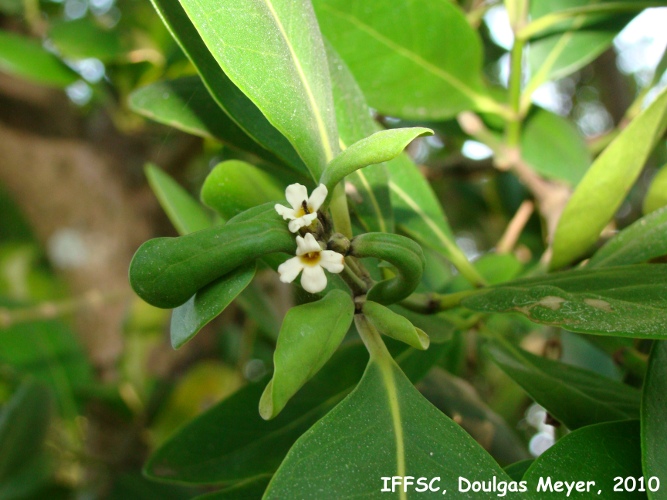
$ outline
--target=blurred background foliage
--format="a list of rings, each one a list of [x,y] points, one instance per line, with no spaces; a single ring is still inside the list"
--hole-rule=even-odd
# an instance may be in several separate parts
[[[153,308],[133,297],[125,274],[133,251],[149,236],[176,234],[151,193],[142,169],[147,162],[156,163],[196,197],[205,176],[223,159],[243,157],[242,153],[147,120],[129,109],[129,93],[156,80],[196,74],[148,2],[135,0],[0,0],[0,450],[0,498],[189,498],[202,492],[152,483],[140,476],[146,456],[185,422],[247,383],[268,374],[280,319],[292,300],[273,275],[261,275],[240,300],[180,351],[172,351],[168,339],[169,312]],[[603,145],[607,143],[642,88],[661,78],[667,14],[661,9],[643,13],[615,38],[613,45],[575,73],[539,88],[533,98],[540,108],[529,117],[522,145],[527,159],[546,177],[565,153],[572,171],[560,175],[575,184]],[[409,149],[443,203],[460,245],[490,282],[503,281],[534,263],[544,250],[541,223],[533,212],[512,253],[485,255],[499,244],[509,221],[530,196],[514,175],[494,169],[489,149],[465,135],[455,120],[427,124],[437,135],[416,141]],[[559,431],[544,423],[544,414],[479,348],[479,331],[453,335],[439,363],[418,387],[437,406],[458,421],[503,464],[540,453]],[[488,327],[507,331],[523,348],[616,378],[641,377],[643,362],[620,360],[624,341],[599,340],[499,316],[492,319]],[[506,86],[511,32],[501,2],[460,1],[483,36],[485,52],[484,74],[493,85]],[[637,219],[646,189],[667,156],[664,143],[616,216],[618,229]],[[430,266],[442,272],[428,274],[432,289],[455,290],[465,286],[448,266]],[[377,117],[389,127],[406,123],[388,116]],[[245,314],[253,305],[267,312],[261,316]]]

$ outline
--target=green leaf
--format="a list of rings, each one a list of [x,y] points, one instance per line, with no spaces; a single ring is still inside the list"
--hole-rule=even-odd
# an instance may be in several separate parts
[[[208,175],[202,187],[201,198],[204,204],[217,211],[224,219],[228,219],[250,208],[272,201],[282,201],[284,197],[284,188],[275,178],[251,164],[237,160],[230,160],[218,164]]]
[[[562,498],[568,494],[568,488],[562,483],[560,491],[538,489],[541,480],[543,485],[550,477],[552,488],[556,481],[568,481],[573,488],[567,498],[611,498],[644,497],[640,494],[619,494],[614,491],[614,487],[618,482],[617,477],[625,478],[630,477],[638,478],[642,476],[639,446],[639,426],[637,421],[623,421],[597,424],[579,429],[565,436],[536,459],[522,479],[527,482],[528,490],[537,492],[538,498]],[[583,492],[577,492],[576,487],[577,482],[583,482]],[[595,482],[589,488],[585,488],[588,481]],[[554,491],[550,496],[549,491]]]
[[[200,484],[228,484],[262,476],[270,476],[278,467],[294,441],[344,397],[354,386],[362,375],[367,359],[367,352],[360,344],[341,348],[324,367],[293,398],[281,414],[269,421],[264,421],[256,409],[267,380],[249,384],[196,418],[178,431],[150,457],[145,467],[146,474],[154,479]]]
[[[336,185],[347,176],[362,168],[390,160],[401,154],[407,145],[419,136],[432,135],[433,131],[429,129],[420,127],[412,127],[379,131],[354,143],[333,159],[325,168],[320,179],[320,183],[326,185],[330,193]]]
[[[403,316],[392,311],[386,307],[378,303],[367,300],[362,307],[362,311],[372,325],[381,333],[397,340],[405,343],[417,349],[424,350],[428,348],[430,342],[427,334],[419,329],[414,327],[410,321]]]
[[[191,76],[174,80],[157,82],[134,91],[129,98],[130,108],[141,115],[197,136],[216,139],[231,147],[249,152],[274,165],[281,165],[281,160],[258,144],[222,110],[211,96],[199,77]]]
[[[667,165],[664,165],[658,172],[653,179],[644,199],[643,206],[643,212],[647,214],[663,207],[667,206]]]
[[[0,498],[24,498],[34,490],[38,489],[46,479],[48,472],[45,468],[43,449],[51,417],[51,393],[43,384],[34,382],[25,382],[16,392],[0,413],[0,476]]]
[[[56,397],[59,411],[64,418],[73,418],[80,413],[76,396],[93,384],[93,373],[92,368],[79,342],[71,329],[58,320],[18,323],[8,328],[0,328],[0,366],[10,367],[21,376],[29,376],[49,386]]]
[[[667,127],[667,88],[655,99],[653,103],[630,123],[603,152],[595,161],[579,184],[564,210],[554,235],[552,269],[561,267],[582,256],[597,240],[601,231],[614,215],[641,171],[649,155]]]
[[[181,3],[211,54],[231,80],[262,112],[267,118],[290,142],[299,153],[315,180],[320,177],[323,167],[338,153],[338,138],[325,50],[312,7],[307,0],[265,0],[240,4],[232,1],[184,0]]]
[[[514,430],[496,413],[483,401],[474,387],[466,381],[450,374],[440,367],[434,367],[422,381],[417,386],[421,394],[425,397],[435,406],[448,416],[452,418],[492,455],[501,464],[529,458],[525,445]]]
[[[158,167],[150,163],[145,166],[145,173],[149,183],[161,206],[178,232],[183,235],[211,227],[212,223],[210,216],[192,196],[167,174]]]
[[[667,206],[638,220],[615,236],[594,254],[586,268],[616,266],[646,262],[654,258],[667,255]]]
[[[34,41],[27,38],[9,33],[4,31],[0,31],[0,71],[21,77],[38,84],[59,88],[63,88],[77,81],[79,76],[55,56],[47,51]]]
[[[537,172],[546,177],[565,181],[574,186],[581,180],[592,160],[583,136],[572,122],[560,116],[545,110],[538,109],[530,115],[524,126],[521,142],[521,149],[523,157]]]
[[[662,486],[667,485],[667,422],[664,417],[667,406],[667,341],[654,342],[644,382],[641,413],[641,436],[642,458],[644,477],[648,478],[654,476],[658,477]],[[649,498],[657,499],[664,498],[664,493],[649,493]]]
[[[540,33],[541,38],[530,41],[528,61],[531,77],[524,90],[522,98],[522,108],[526,109],[535,90],[547,81],[563,78],[573,73],[592,61],[610,46],[614,38],[633,17],[635,13],[617,12],[604,14],[585,13],[567,18],[564,22],[552,24]],[[579,7],[594,7],[606,1],[591,2],[587,0],[553,0],[549,1],[530,2],[531,17],[533,22],[528,24],[523,31],[532,30],[538,25],[568,9]],[[522,38],[522,29],[518,34]]]
[[[482,46],[478,34],[469,24],[461,10],[450,2],[398,0],[389,3],[377,0],[358,3],[345,0],[314,0],[314,4],[323,33],[349,67],[367,98],[370,105],[385,114],[410,119],[448,119],[465,110],[497,111],[500,106],[487,96],[481,80],[482,66]]]
[[[186,302],[173,310],[171,318],[170,334],[172,347],[177,349],[187,342],[207,324],[224,310],[251,282],[255,275],[255,263],[248,266],[240,267],[221,277],[198,291]]]
[[[504,467],[505,472],[515,481],[521,481],[525,473],[535,460],[533,459],[526,459],[514,463]]]
[[[238,267],[251,262],[262,256],[277,252],[293,254],[296,248],[294,239],[281,218],[274,211],[261,218],[257,218],[233,223],[229,222],[221,227],[214,227],[176,238],[155,238],[144,243],[136,252],[130,265],[130,283],[137,294],[147,302],[157,307],[174,308],[184,303],[201,288]]]
[[[539,357],[517,348],[494,343],[489,346],[488,350],[494,362],[526,391],[535,401],[546,409],[551,415],[571,429],[608,421],[637,418],[640,405],[640,392],[629,386],[587,370],[582,369],[556,361]]]
[[[328,42],[326,46],[333,93],[337,124],[342,149],[376,132],[379,126],[374,120],[361,90],[346,65]],[[370,165],[363,170],[357,170],[346,179],[355,190],[354,196],[348,196],[348,207],[352,209],[367,232],[394,232],[393,212],[390,199],[388,184],[389,178],[385,164]]]
[[[54,23],[50,28],[49,33],[50,39],[61,54],[65,57],[75,59],[95,58],[107,62],[119,59],[126,53],[126,49],[118,31],[114,31],[103,28],[90,18],[83,18],[75,20]]]
[[[254,500],[261,498],[270,481],[271,475],[263,476],[244,482],[238,483],[229,488],[219,491],[202,495],[195,497],[195,500]]]
[[[483,279],[468,260],[463,252],[457,245],[451,229],[440,204],[427,181],[421,174],[414,163],[405,155],[401,155],[386,164],[390,177],[389,185],[396,223],[400,231],[406,234],[424,246],[431,248],[445,257],[473,284],[485,284]]]
[[[667,265],[657,264],[640,264],[600,269],[580,269],[539,277],[517,280],[477,292],[461,301],[462,306],[481,312],[513,312],[522,314],[534,322],[562,327],[574,332],[659,339],[667,337]]]
[[[269,122],[255,105],[230,79],[220,67],[204,43],[178,0],[152,0],[153,5],[172,35],[197,69],[210,94],[223,111],[242,129],[261,146],[272,152],[297,171],[304,174],[309,173],[302,160],[287,139]]]
[[[326,492],[326,497],[337,498],[361,497],[376,498],[383,486],[382,477],[415,475],[431,478],[440,477],[439,483],[433,484],[441,490],[455,491],[459,475],[474,481],[496,476],[500,481],[509,479],[495,461],[460,427],[425,400],[394,362],[385,350],[383,355],[372,356],[360,383],[348,397],[302,436],[291,449],[270,483],[264,498],[307,498],[317,491]],[[397,491],[392,498],[406,498]]]
[[[332,290],[324,298],[314,302],[291,308],[284,318],[274,355],[274,375],[266,387],[259,404],[260,415],[268,421],[278,415],[293,395],[311,378],[317,373],[333,354],[345,336],[351,324],[355,309],[354,303],[349,294],[339,290]]]
[[[276,470],[292,445],[302,434],[348,394],[361,378],[368,360],[368,353],[361,343],[354,342],[340,348],[318,373],[297,392],[280,414],[270,421],[263,421],[257,410],[257,404],[268,379],[249,384],[227,399],[219,403],[183,427],[153,454],[145,467],[146,474],[151,478],[164,481],[200,484],[226,484],[268,477]],[[442,354],[446,343],[424,351],[408,349],[395,358],[414,381],[424,376]]]

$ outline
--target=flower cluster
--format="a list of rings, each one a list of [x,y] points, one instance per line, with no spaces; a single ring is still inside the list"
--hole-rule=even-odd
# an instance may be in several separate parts
[[[327,281],[324,269],[332,273],[341,273],[344,268],[344,257],[339,253],[329,250],[323,250],[311,232],[306,232],[305,236],[296,236],[297,245],[296,256],[286,261],[278,267],[281,282],[290,283],[301,273],[301,285],[307,292],[316,293],[321,291],[326,287]],[[307,231],[317,218],[317,212],[324,202],[328,194],[326,186],[321,184],[315,189],[309,197],[306,187],[300,184],[293,184],[286,187],[285,196],[292,209],[276,203],[275,209],[285,220],[289,220],[288,227],[290,231],[294,233],[299,232],[303,227]]]

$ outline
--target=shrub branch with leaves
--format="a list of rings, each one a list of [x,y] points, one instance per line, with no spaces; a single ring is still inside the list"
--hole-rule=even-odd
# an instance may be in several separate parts
[[[199,77],[154,84],[135,93],[131,103],[137,111],[180,128],[217,139],[256,158],[256,166],[235,159],[216,166],[203,185],[202,200],[227,222],[213,226],[196,206],[162,173],[150,166],[155,188],[183,236],[150,240],[137,251],[130,269],[130,281],[137,294],[152,305],[173,309],[171,343],[178,348],[227,307],[250,284],[258,267],[276,269],[282,280],[308,292],[284,317],[275,349],[273,375],[262,390],[252,383],[187,425],[155,452],[146,469],[150,476],[171,481],[225,486],[218,497],[311,498],[376,497],[388,476],[438,477],[454,493],[460,476],[473,481],[528,481],[521,498],[537,498],[538,477],[550,475],[567,481],[594,481],[606,497],[613,494],[614,477],[658,478],[662,489],[648,490],[651,498],[661,498],[667,485],[667,428],[663,419],[667,328],[667,265],[651,261],[667,254],[665,201],[648,203],[653,210],[586,258],[627,195],[667,128],[667,91],[659,92],[642,111],[641,94],[626,125],[586,169],[547,165],[530,148],[532,93],[543,83],[575,72],[608,46],[621,23],[643,9],[665,2],[549,2],[505,1],[514,35],[508,89],[491,89],[481,76],[482,52],[475,21],[487,7],[483,1],[466,15],[452,2],[315,0],[209,1],[152,0],[164,22],[198,71]],[[496,168],[513,172],[531,192],[543,218],[546,245],[540,264],[504,279],[469,262],[457,244],[437,198],[404,150],[414,139],[434,133],[424,127],[380,128],[365,100],[380,113],[419,123],[456,118],[464,131],[493,149]],[[462,428],[424,398],[415,387],[447,348],[449,324],[459,337],[472,329],[485,338],[488,356],[570,432],[537,459],[504,468]],[[507,334],[522,316],[535,323],[598,336],[653,341],[642,389],[524,351]],[[443,290],[429,288],[433,253],[457,267],[461,285]],[[165,89],[182,89],[207,101],[205,116],[187,104],[169,109],[161,100]],[[370,360],[355,341],[343,342],[350,331],[361,338]],[[413,491],[396,490],[395,497],[413,497]],[[554,114],[555,129],[569,131]],[[631,340],[626,351],[641,356]]]

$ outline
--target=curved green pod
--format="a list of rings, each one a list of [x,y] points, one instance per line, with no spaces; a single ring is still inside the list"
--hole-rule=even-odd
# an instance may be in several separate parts
[[[393,265],[396,270],[396,276],[376,284],[367,292],[367,298],[378,303],[388,305],[402,300],[411,294],[420,283],[425,264],[425,260],[422,249],[417,243],[410,239],[399,235],[386,233],[367,233],[355,237],[351,242],[350,255],[358,257],[374,257],[388,262]]]
[[[147,241],[137,250],[131,262],[129,274],[131,286],[140,297],[151,305],[162,308],[174,308],[184,303],[201,288],[234,269],[267,254],[281,252],[293,254],[296,248],[294,237],[288,230],[283,220],[274,212],[274,217],[248,220],[211,228],[175,238],[158,238]]]

